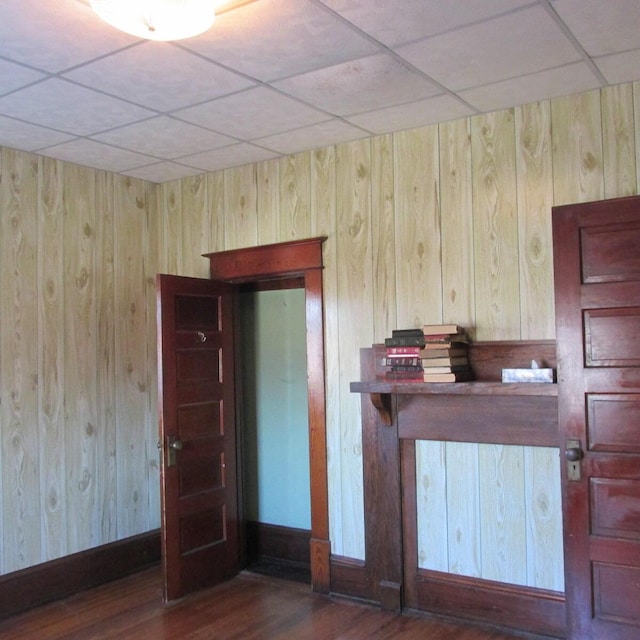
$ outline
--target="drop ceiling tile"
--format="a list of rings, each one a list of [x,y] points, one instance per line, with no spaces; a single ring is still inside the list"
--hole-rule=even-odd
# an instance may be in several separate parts
[[[595,63],[607,81],[612,84],[617,84],[630,81],[637,81],[640,77],[640,49],[633,50],[618,54],[614,54],[594,59]]]
[[[277,88],[333,114],[342,116],[385,107],[431,96],[441,92],[437,86],[399,62],[391,55],[379,54],[322,69],[274,83]]]
[[[640,48],[640,2],[636,0],[556,0],[552,6],[566,24],[589,55],[593,57]]]
[[[17,118],[72,134],[83,136],[119,126],[154,115],[145,109],[58,78],[52,78],[0,98],[0,114]]]
[[[111,27],[99,19],[85,2],[78,0],[59,0],[55,2],[39,0],[1,0],[0,5],[0,43],[2,43],[2,55],[10,59],[52,72],[58,72],[133,43],[138,40]]]
[[[343,142],[369,137],[372,133],[338,119],[334,119],[322,123],[257,140],[254,142],[283,154],[292,154],[307,150],[320,148]]]
[[[497,110],[528,103],[585,91],[599,87],[600,81],[586,63],[581,62],[495,83],[459,92],[459,96],[482,112]]]
[[[299,101],[266,87],[257,87],[239,93],[175,112],[174,116],[183,120],[206,127],[243,140],[258,138],[322,121],[328,118],[326,114]]]
[[[185,41],[184,46],[217,61],[226,66],[263,81],[269,81],[305,72],[374,53],[380,48],[329,11],[309,0],[259,0],[219,16],[210,32]]]
[[[534,6],[399,48],[396,51],[425,73],[454,91],[474,87],[578,61],[581,56],[550,15],[540,6]]]
[[[378,134],[404,130],[437,123],[459,118],[474,114],[474,110],[449,94],[444,94],[435,97],[347,117],[348,121],[363,128]]]
[[[352,23],[386,45],[392,47],[444,32],[530,4],[531,0],[457,0],[444,2],[440,0],[404,0],[401,5],[385,0],[320,0],[326,5]]]
[[[45,74],[28,68],[24,66],[0,59],[0,95],[4,95],[48,77]]]
[[[0,145],[6,146],[25,151],[35,151],[60,143],[73,139],[73,137],[67,134],[47,128],[34,125],[11,118],[8,118],[0,115]]]
[[[66,73],[65,77],[87,86],[131,101],[154,110],[165,112],[234,92],[252,86],[253,82],[200,57],[168,43],[146,41],[137,45],[107,56]]]
[[[47,148],[43,152],[48,156],[69,162],[81,164],[106,171],[119,172],[150,163],[150,158],[141,154],[103,144],[87,139],[77,139],[72,141]]]
[[[165,116],[159,116],[154,118],[116,129],[94,136],[93,139],[126,149],[139,152],[160,159],[171,159],[225,146],[233,142],[233,139],[188,123]]]
[[[181,158],[180,162],[204,171],[215,171],[226,168],[267,160],[278,156],[278,153],[247,143],[243,142],[242,143]]]
[[[161,183],[188,177],[202,173],[202,171],[172,162],[161,162],[120,172],[125,175],[155,183]]]

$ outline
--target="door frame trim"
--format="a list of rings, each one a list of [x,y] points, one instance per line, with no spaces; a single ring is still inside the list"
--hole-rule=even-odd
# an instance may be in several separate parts
[[[280,278],[303,277],[305,293],[307,374],[308,391],[311,522],[310,562],[312,589],[317,592],[328,593],[330,586],[330,551],[328,505],[325,387],[323,295],[322,274],[322,247],[327,235],[312,238],[203,254],[210,262],[210,279],[233,283],[247,283]]]

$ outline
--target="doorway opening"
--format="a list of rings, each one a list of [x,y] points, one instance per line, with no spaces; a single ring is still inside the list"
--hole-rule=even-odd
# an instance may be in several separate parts
[[[326,593],[330,592],[330,552],[328,506],[324,347],[323,289],[322,284],[322,245],[327,236],[206,254],[210,262],[210,276],[212,280],[240,285],[261,283],[286,279],[299,279],[304,291],[306,345],[306,367],[308,418],[308,457],[309,461],[311,533],[309,545],[311,585],[315,592]]]
[[[236,302],[236,371],[238,398],[236,412],[239,440],[241,500],[240,511],[244,542],[244,566],[251,572],[309,584],[311,580],[309,546],[311,535],[309,440],[306,365],[305,299],[304,282],[299,278],[257,282],[240,286]]]

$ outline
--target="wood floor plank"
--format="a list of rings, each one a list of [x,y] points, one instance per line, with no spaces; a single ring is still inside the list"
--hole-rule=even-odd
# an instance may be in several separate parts
[[[27,612],[0,622],[0,640],[24,640],[38,638],[57,640],[314,640],[509,640],[523,637],[495,630],[457,624],[412,614],[395,615],[356,601],[314,594],[307,585],[245,573],[224,584],[189,596],[167,606],[162,602],[160,569],[156,567],[51,604]]]

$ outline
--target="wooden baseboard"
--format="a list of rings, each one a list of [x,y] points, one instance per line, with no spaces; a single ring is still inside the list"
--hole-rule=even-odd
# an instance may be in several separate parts
[[[5,575],[0,577],[0,619],[128,575],[160,562],[161,554],[160,530],[149,532],[80,552]]]
[[[364,561],[354,559],[341,556],[332,555],[330,559],[331,593],[344,596],[361,599],[372,603],[376,600],[368,570]]]
[[[566,615],[564,594],[555,592],[431,571],[419,570],[417,576],[415,587],[415,606],[418,610],[467,621],[504,627],[541,635],[562,638],[566,637]]]
[[[246,530],[247,561],[250,563],[260,558],[268,558],[310,565],[310,546],[311,534],[309,530],[294,528],[251,521],[246,521]]]

